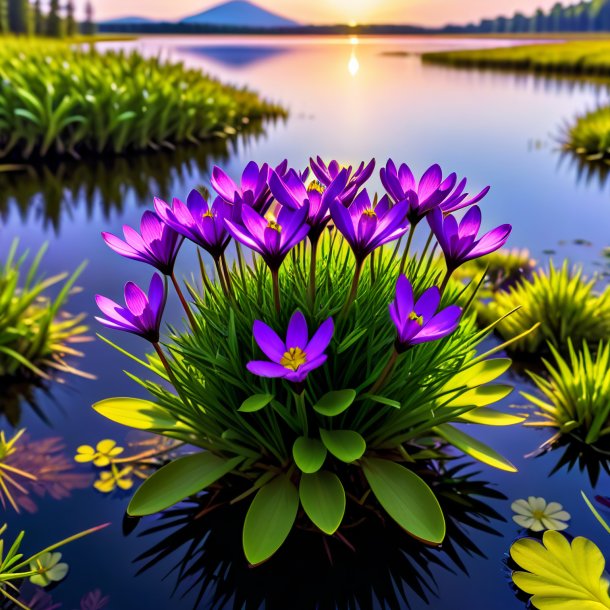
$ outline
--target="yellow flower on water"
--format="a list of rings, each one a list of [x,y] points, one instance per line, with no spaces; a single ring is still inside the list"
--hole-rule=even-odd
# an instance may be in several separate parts
[[[105,439],[98,442],[95,450],[92,446],[86,445],[79,446],[74,460],[81,463],[92,462],[95,466],[102,467],[110,465],[115,457],[121,454],[125,449],[117,445],[116,442],[110,439]]]
[[[99,491],[103,493],[110,493],[117,487],[124,490],[129,490],[133,485],[132,474],[133,468],[128,466],[119,471],[113,464],[110,471],[105,471],[101,472],[98,479],[94,483],[94,487]]]
[[[565,530],[568,526],[567,521],[571,520],[571,515],[567,511],[563,510],[563,506],[556,502],[549,502],[548,505],[544,498],[531,496],[527,500],[519,499],[512,503],[511,507],[515,514],[512,519],[519,525],[534,532],[538,532],[546,530]]]

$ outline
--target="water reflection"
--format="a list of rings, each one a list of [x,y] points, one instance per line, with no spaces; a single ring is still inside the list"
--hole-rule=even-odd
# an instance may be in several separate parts
[[[505,520],[487,502],[506,498],[468,472],[471,464],[449,465],[425,472],[447,517],[447,535],[442,551],[426,546],[410,537],[392,521],[384,521],[380,514],[362,508],[362,515],[354,515],[356,526],[341,529],[343,539],[326,537],[298,527],[273,559],[255,568],[248,567],[243,556],[241,536],[244,516],[249,503],[242,502],[232,506],[221,502],[217,494],[206,494],[164,512],[155,524],[142,532],[142,536],[163,534],[163,538],[135,560],[142,564],[138,573],[142,573],[166,558],[171,563],[177,589],[183,596],[191,593],[196,599],[195,604],[218,610],[225,608],[284,610],[297,607],[301,609],[405,608],[414,595],[426,601],[436,596],[436,584],[430,566],[451,570],[455,567],[467,574],[464,555],[484,556],[472,538],[472,530],[494,535],[493,522]],[[131,529],[134,525],[127,519],[126,528]]]
[[[199,144],[130,157],[121,157],[60,161],[39,166],[26,166],[22,171],[0,172],[0,220],[6,223],[13,214],[17,214],[24,225],[41,224],[43,229],[59,234],[63,223],[74,222],[77,211],[84,211],[88,220],[100,211],[105,220],[112,214],[122,212],[125,199],[132,198],[140,205],[150,205],[152,196],[156,193],[170,193],[175,182],[186,180],[189,175],[207,174],[212,163],[227,161],[244,142],[255,142],[264,135],[263,124],[258,122],[249,126],[248,132],[231,139],[219,139]]]
[[[291,48],[286,46],[272,45],[254,45],[250,46],[244,45],[228,45],[210,45],[179,47],[178,50],[194,55],[210,59],[216,63],[225,66],[237,68],[247,68],[254,64],[265,62],[276,57],[293,52]]]
[[[0,416],[5,417],[9,424],[15,428],[21,423],[23,404],[28,405],[41,420],[50,426],[50,421],[40,405],[38,394],[42,393],[52,402],[52,396],[47,383],[43,380],[38,378],[8,378],[4,377],[0,379]]]
[[[600,190],[607,187],[610,177],[610,162],[602,160],[587,160],[584,156],[568,150],[562,150],[559,156],[558,167],[560,168],[565,165],[569,168],[574,170],[577,178],[577,184],[596,185]]]

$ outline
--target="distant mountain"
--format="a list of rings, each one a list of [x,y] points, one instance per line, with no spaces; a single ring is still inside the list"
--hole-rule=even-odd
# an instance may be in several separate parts
[[[231,0],[231,1],[218,5],[200,13],[182,19],[179,23],[216,26],[265,28],[287,28],[300,26],[298,22],[281,16],[246,0]]]
[[[113,19],[105,20],[101,23],[107,24],[126,25],[137,25],[154,23],[155,21],[151,19],[145,17],[137,16],[126,16]]]

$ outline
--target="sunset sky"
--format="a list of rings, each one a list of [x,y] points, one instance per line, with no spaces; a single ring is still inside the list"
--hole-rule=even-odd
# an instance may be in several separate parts
[[[358,22],[405,23],[427,25],[441,25],[448,22],[463,23],[485,17],[494,17],[500,14],[511,14],[518,10],[530,13],[541,7],[548,10],[557,0],[352,0],[253,0],[259,5],[301,22],[318,23],[341,23]],[[219,0],[178,0],[174,3],[163,0],[134,1],[127,3],[123,0],[94,0],[97,20],[128,15],[145,16],[160,19],[175,20],[204,10],[220,3]]]

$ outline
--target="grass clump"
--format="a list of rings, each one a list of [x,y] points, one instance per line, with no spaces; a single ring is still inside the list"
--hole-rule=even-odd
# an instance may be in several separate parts
[[[568,357],[564,358],[551,344],[550,348],[554,361],[543,360],[548,377],[529,372],[543,398],[522,391],[523,396],[540,410],[536,413],[543,419],[526,424],[534,426],[548,426],[557,428],[559,434],[571,434],[587,444],[592,445],[607,439],[610,432],[610,342],[600,342],[595,357],[585,341],[578,352],[569,340],[568,345]]]
[[[583,278],[581,269],[570,270],[566,261],[559,270],[551,263],[548,273],[542,269],[535,272],[531,280],[518,282],[506,291],[497,291],[489,301],[478,305],[479,316],[483,323],[496,319],[510,312],[515,312],[501,320],[494,329],[503,338],[507,339],[519,335],[536,324],[541,324],[536,330],[511,343],[507,348],[516,353],[537,355],[547,351],[549,343],[562,353],[567,353],[569,340],[579,344],[584,341],[592,345],[610,336],[610,286],[599,295],[594,289],[596,280]]]
[[[567,127],[563,136],[564,148],[590,161],[600,161],[610,159],[610,107],[601,107],[577,117],[574,123]]]
[[[16,161],[58,155],[113,154],[154,149],[216,137],[227,137],[246,127],[250,121],[285,115],[285,111],[277,105],[265,101],[248,89],[228,86],[194,69],[187,68],[182,64],[167,63],[158,58],[146,58],[136,52],[99,52],[93,49],[49,41],[27,41],[5,38],[0,48],[0,158]]]
[[[46,248],[41,248],[29,268],[25,270],[26,253],[17,257],[18,242],[14,241],[6,260],[0,268],[0,381],[5,377],[33,376],[49,380],[52,370],[83,375],[64,360],[65,356],[82,356],[81,352],[74,349],[73,344],[87,339],[84,335],[88,329],[82,322],[85,314],[74,316],[62,310],[84,265],[71,275],[64,273],[46,279],[39,274],[39,267]],[[57,286],[62,286],[55,297],[48,296],[48,290]]]

